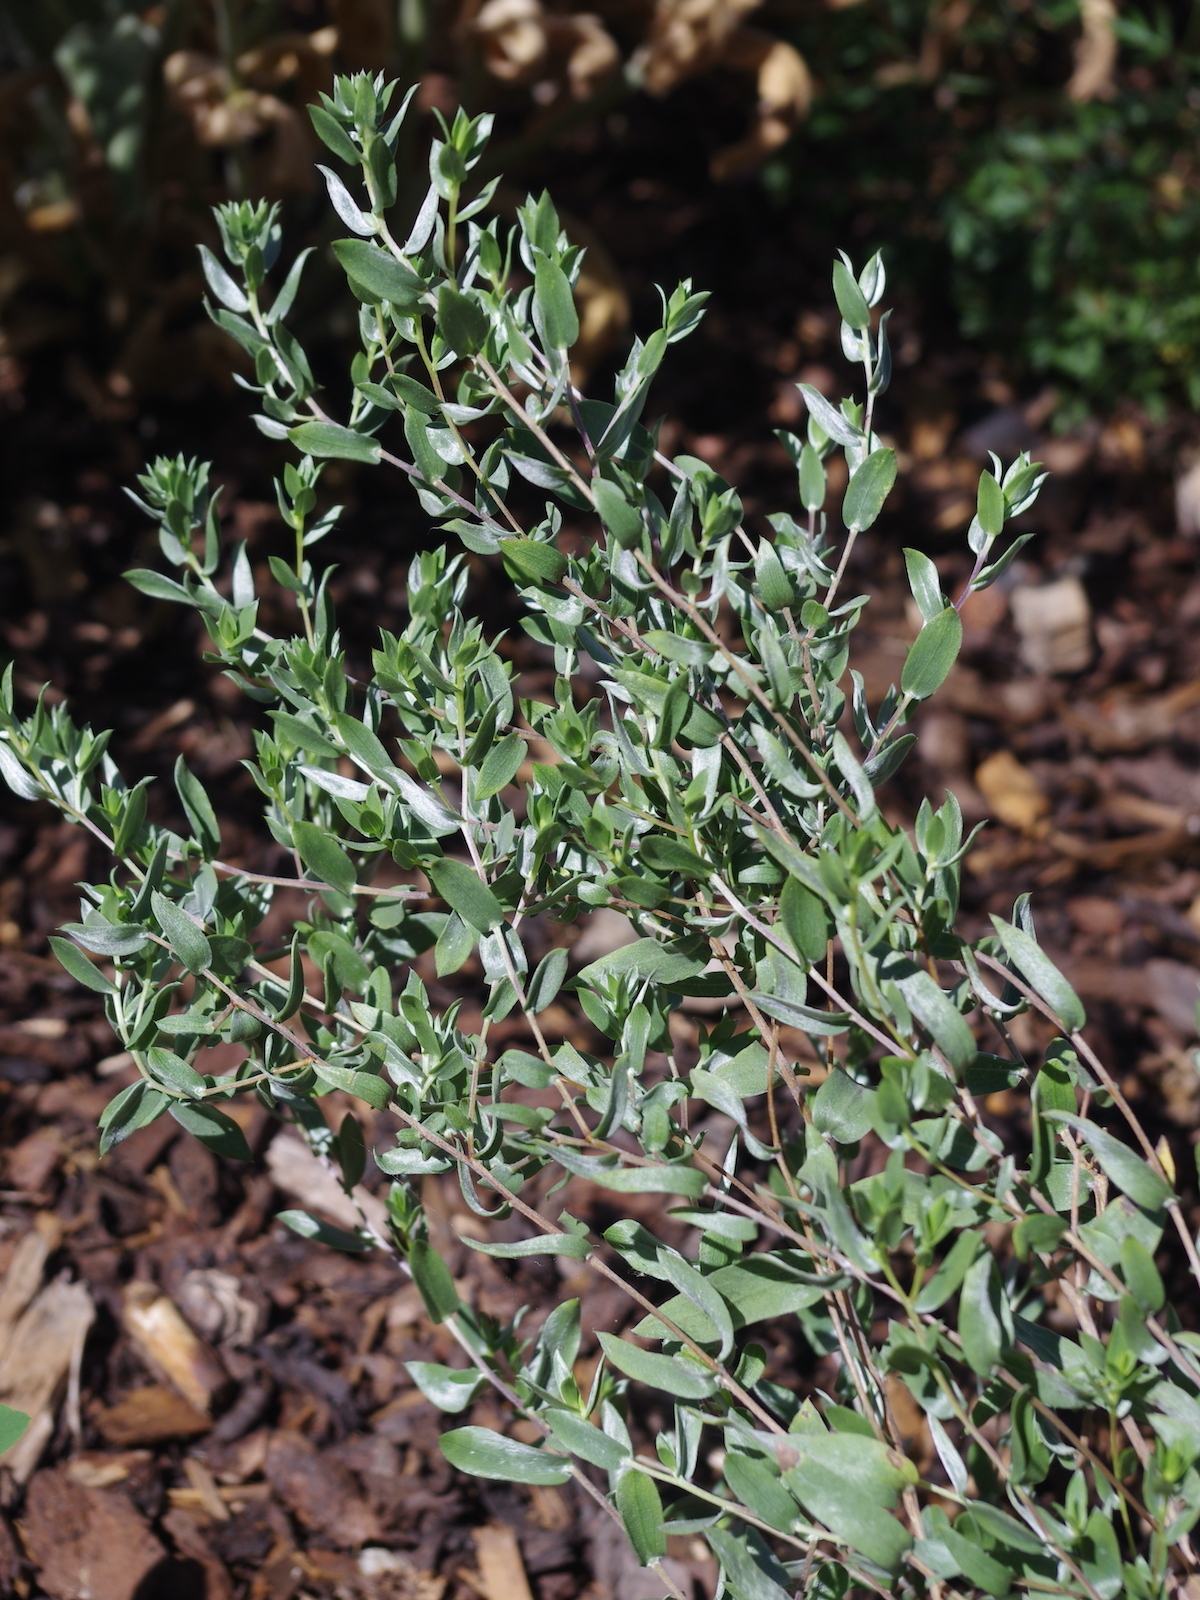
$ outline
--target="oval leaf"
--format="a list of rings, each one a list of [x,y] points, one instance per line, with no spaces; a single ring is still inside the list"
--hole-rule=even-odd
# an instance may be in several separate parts
[[[508,1438],[485,1428],[468,1426],[450,1431],[442,1435],[439,1442],[444,1456],[458,1470],[484,1478],[546,1486],[563,1484],[572,1476],[569,1462],[564,1458]]]
[[[211,1104],[192,1101],[173,1101],[170,1107],[171,1114],[178,1123],[215,1153],[232,1159],[248,1161],[253,1158],[241,1128],[232,1118]]]
[[[427,871],[437,893],[464,921],[482,933],[487,933],[504,919],[504,911],[498,899],[472,868],[461,862],[447,858],[429,863]]]
[[[950,605],[927,622],[908,652],[901,675],[901,690],[915,700],[923,700],[933,695],[946,679],[958,656],[962,642],[962,624],[959,613]]]
[[[612,1365],[634,1381],[684,1400],[700,1400],[714,1395],[717,1385],[714,1377],[690,1361],[644,1350],[616,1336],[601,1332],[598,1337],[605,1354]]]
[[[843,503],[842,514],[846,528],[855,533],[863,531],[875,522],[895,481],[897,470],[895,452],[892,448],[883,447],[874,451],[863,461],[850,479]]]
[[[666,1555],[666,1538],[663,1529],[663,1508],[657,1485],[645,1472],[629,1468],[618,1481],[615,1493],[617,1509],[639,1562],[644,1566]]]
[[[311,421],[301,424],[288,430],[287,437],[292,444],[309,456],[342,459],[377,465],[381,458],[381,448],[378,441],[332,422]]]
[[[355,868],[349,857],[333,837],[314,824],[300,820],[293,825],[293,838],[304,865],[322,881],[345,894],[352,892],[356,882]]]
[[[191,972],[198,975],[210,964],[212,957],[211,947],[205,934],[184,911],[157,891],[152,891],[151,904],[154,915],[172,951]]]

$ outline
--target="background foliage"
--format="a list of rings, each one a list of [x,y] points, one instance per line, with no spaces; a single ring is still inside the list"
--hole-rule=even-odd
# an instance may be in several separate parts
[[[3,7],[7,53],[4,230],[12,257],[9,317],[54,285],[57,315],[74,302],[102,359],[139,388],[165,382],[162,334],[184,308],[192,236],[208,234],[204,207],[225,194],[290,195],[299,221],[310,220],[312,137],[301,107],[339,64],[436,73],[442,95],[501,115],[503,167],[514,180],[558,147],[584,152],[629,97],[668,98],[699,76],[718,91],[705,158],[717,180],[762,185],[772,204],[803,211],[815,266],[837,244],[892,247],[894,277],[919,305],[950,298],[961,334],[996,356],[1019,388],[1051,380],[1064,391],[1063,422],[1131,397],[1155,410],[1200,396],[1195,370],[1200,311],[1200,209],[1194,155],[1200,39],[1194,6],[1049,3],[871,0],[841,8],[801,1],[603,4],[587,14],[530,0],[499,0],[461,12],[447,4],[280,5],[182,0],[148,9],[112,0],[60,0],[56,5]],[[192,371],[218,370],[221,359],[199,332]],[[402,186],[419,198],[402,151]]]

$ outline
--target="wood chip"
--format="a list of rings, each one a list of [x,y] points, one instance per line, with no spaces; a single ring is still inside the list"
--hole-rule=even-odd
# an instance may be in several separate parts
[[[0,1356],[0,1400],[30,1415],[30,1428],[2,1459],[19,1484],[28,1481],[55,1429],[59,1407],[67,1392],[70,1375],[78,1372],[86,1336],[94,1317],[94,1308],[86,1286],[59,1278],[40,1292],[11,1329]]]
[[[123,1317],[126,1329],[150,1371],[171,1385],[199,1412],[210,1413],[215,1398],[228,1387],[229,1378],[218,1356],[190,1327],[172,1301],[148,1283],[136,1282],[128,1286],[123,1303]]]
[[[1033,773],[1015,758],[1011,750],[999,750],[987,758],[975,772],[975,782],[995,817],[1005,825],[1023,833],[1036,836],[1044,830],[1044,821],[1050,809],[1050,803]]]
[[[189,1484],[199,1498],[200,1503],[205,1511],[216,1521],[224,1521],[229,1519],[229,1513],[216,1483],[211,1473],[203,1462],[190,1455],[183,1460],[183,1470]]]
[[[61,1231],[53,1213],[38,1213],[33,1227],[18,1243],[12,1260],[0,1286],[0,1349],[17,1320],[29,1305],[41,1286],[46,1260],[59,1241]]]
[[[1019,587],[1012,592],[1010,602],[1013,618],[1021,640],[1021,655],[1026,665],[1035,673],[1052,676],[1073,674],[1087,669],[1092,657],[1091,610],[1086,591],[1077,576],[1067,575],[1045,585]]]
[[[86,1451],[72,1458],[64,1467],[70,1481],[86,1488],[103,1489],[128,1480],[132,1472],[152,1459],[148,1450],[129,1450],[116,1452]]]
[[[474,1538],[482,1592],[486,1600],[533,1600],[516,1536],[511,1527],[496,1523],[475,1529]]]
[[[129,1448],[200,1436],[211,1429],[211,1419],[173,1389],[163,1385],[150,1385],[133,1390],[114,1405],[97,1411],[92,1420],[103,1438],[116,1448]]]
[[[166,1550],[122,1491],[83,1488],[60,1469],[36,1473],[30,1483],[23,1524],[24,1542],[37,1573],[40,1589],[55,1600],[134,1600],[146,1576],[166,1559]]]

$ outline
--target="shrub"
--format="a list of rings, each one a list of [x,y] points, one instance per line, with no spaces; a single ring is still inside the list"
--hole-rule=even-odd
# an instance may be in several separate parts
[[[362,307],[351,403],[338,420],[325,410],[286,318],[304,258],[281,276],[275,210],[240,202],[218,212],[226,260],[203,256],[217,321],[254,356],[262,431],[299,451],[277,485],[295,559],[271,558],[272,580],[295,599],[296,632],[265,633],[244,546],[225,557],[205,466],[160,459],[139,483],[168,570],[130,573],[138,589],[197,609],[219,664],[264,711],[251,772],[295,875],[266,876],[223,862],[213,802],[181,761],[174,774],[186,832],[148,821],[145,784],[126,786],[99,737],[43,703],[20,719],[5,681],[0,768],[18,796],[47,799],[113,849],[113,876],[84,888],[80,919],[52,942],[66,969],[97,992],[140,1074],[103,1115],[103,1149],[165,1114],[222,1154],[247,1154],[225,1101],[249,1093],[299,1130],[353,1194],[366,1168],[363,1125],[351,1114],[331,1129],[319,1101],[335,1089],[395,1115],[386,1238],[285,1212],[297,1232],[346,1250],[389,1249],[463,1350],[461,1367],[410,1362],[411,1378],[445,1413],[462,1414],[488,1385],[536,1429],[537,1445],[469,1423],[442,1434],[445,1456],[465,1472],[540,1485],[575,1481],[623,1527],[643,1563],[660,1564],[671,1532],[705,1536],[735,1600],[846,1594],[1167,1596],[1194,1562],[1188,1534],[1200,1509],[1200,1336],[1181,1328],[1154,1257],[1198,1268],[1167,1149],[1154,1150],[1084,1033],[1081,1003],[1037,943],[1027,897],[975,942],[955,932],[964,826],[955,800],[921,808],[912,834],[886,820],[875,790],[912,747],[905,719],[948,675],[962,630],[929,559],[908,551],[908,575],[923,622],[895,687],[874,707],[847,661],[865,601],[844,586],[854,539],[879,516],[896,469],[871,420],[889,371],[881,260],[833,268],[846,354],[862,371],[864,398],[834,405],[809,388],[807,438],[790,438],[803,513],[773,515],[771,539],[744,527],[738,495],[696,458],[663,458],[640,416],[657,367],[703,312],[689,283],[664,296],[662,325],[632,349],[609,403],[575,393],[566,356],[578,330],[570,284],[580,265],[546,196],[528,201],[506,234],[469,186],[490,127],[460,114],[430,149],[431,188],[403,244],[389,223],[399,111],[382,81],[359,75],[312,112],[318,134],[353,176],[325,175],[347,237],[332,246]],[[349,677],[327,584],[308,553],[339,517],[316,508],[324,458],[391,466],[408,478],[430,517],[518,586],[528,631],[555,659],[553,698],[517,701],[507,658],[463,608],[468,568],[440,545],[413,561],[404,631],[382,635],[366,682]],[[579,1303],[564,1299],[530,1336],[465,1306],[425,1227],[420,1179],[453,1170],[477,1226],[465,1243],[498,1259],[555,1256],[620,1284],[638,1316],[581,1386]],[[980,477],[971,590],[991,583],[1027,537],[998,542],[1042,481],[1026,457]],[[573,974],[556,929],[599,905],[623,910],[638,937]],[[483,1009],[438,1008],[414,962],[428,951],[441,978],[478,961]],[[284,950],[254,943],[277,885],[301,883],[311,897]],[[1030,1141],[1007,1143],[980,1107],[999,1088],[1027,1096]],[[570,1211],[572,1177],[599,1187],[621,1217],[600,1236]],[[1038,1060],[1016,1051],[1007,1020],[1031,1009],[1060,1035]],[[579,1008],[598,1044],[585,1052],[541,1025],[553,1001]],[[851,471],[839,518],[826,519],[826,458],[840,449]],[[246,1061],[221,1077],[204,1068],[216,1040],[242,1042]],[[541,522],[521,522],[517,477],[549,496]],[[788,1342],[822,1361],[823,1388],[780,1357]],[[493,1030],[515,1013],[527,1047],[492,1048]],[[900,1429],[900,1397],[922,1420],[910,1454]],[[671,1028],[689,997],[706,1000],[704,1023]]]

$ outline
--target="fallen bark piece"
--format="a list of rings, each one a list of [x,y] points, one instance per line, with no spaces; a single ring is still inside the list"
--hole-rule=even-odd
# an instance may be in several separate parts
[[[252,1284],[230,1273],[214,1269],[194,1269],[183,1277],[175,1291],[179,1309],[197,1333],[210,1340],[240,1348],[252,1342],[262,1330],[266,1317],[266,1303],[261,1291],[254,1293]]]
[[[164,1385],[150,1385],[133,1390],[112,1406],[98,1411],[92,1420],[106,1442],[120,1449],[128,1449],[201,1436],[212,1427],[210,1418],[174,1390]]]
[[[379,1521],[356,1489],[350,1471],[331,1457],[321,1454],[307,1438],[297,1432],[279,1431],[272,1436],[264,1464],[265,1476],[284,1505],[311,1531],[322,1534],[339,1548],[357,1547],[380,1539]]]
[[[1044,821],[1050,809],[1050,802],[1034,774],[1017,759],[1010,750],[1003,749],[989,756],[976,770],[975,781],[991,811],[1000,822],[1021,832],[1035,836],[1044,831]]]
[[[1092,658],[1091,611],[1086,591],[1077,576],[1068,575],[1044,585],[1019,587],[1012,592],[1010,603],[1014,620],[1021,642],[1022,659],[1032,672],[1051,676],[1072,674],[1086,670]]]
[[[35,1195],[40,1195],[58,1165],[63,1153],[63,1139],[57,1127],[50,1126],[37,1129],[12,1148],[7,1157],[6,1170],[7,1182],[12,1189]]]
[[[170,1384],[200,1412],[210,1413],[214,1402],[228,1387],[229,1377],[215,1351],[193,1331],[172,1301],[147,1282],[134,1282],[126,1291],[123,1308],[125,1326],[139,1353],[153,1374]]]
[[[79,1372],[85,1339],[94,1318],[94,1308],[86,1286],[59,1278],[40,1292],[11,1330],[0,1355],[0,1401],[28,1414],[31,1420],[23,1436],[2,1459],[18,1484],[28,1481],[54,1431],[60,1403],[67,1391],[70,1376]],[[74,1431],[78,1432],[78,1420],[73,1420]]]
[[[383,1240],[389,1239],[385,1203],[361,1185],[355,1187],[353,1200],[347,1195],[333,1172],[320,1161],[300,1137],[284,1131],[273,1139],[266,1153],[266,1164],[276,1187],[308,1211],[317,1213],[340,1227],[350,1230],[362,1227],[364,1216],[368,1226]]]
[[[46,1261],[59,1242],[61,1231],[56,1217],[51,1212],[41,1212],[35,1218],[33,1227],[17,1244],[12,1260],[0,1286],[0,1350],[4,1344],[14,1324],[29,1305],[41,1286]]]
[[[65,1471],[72,1482],[91,1489],[107,1488],[128,1480],[133,1472],[153,1460],[148,1450],[138,1449],[113,1452],[87,1451],[74,1456],[65,1466]]]
[[[54,1600],[133,1600],[152,1570],[166,1560],[166,1552],[141,1515],[121,1491],[87,1488],[71,1481],[63,1469],[36,1472],[30,1483],[21,1532],[41,1589]]]
[[[517,1538],[512,1528],[504,1524],[494,1523],[475,1529],[474,1539],[481,1586],[486,1600],[533,1600]]]

